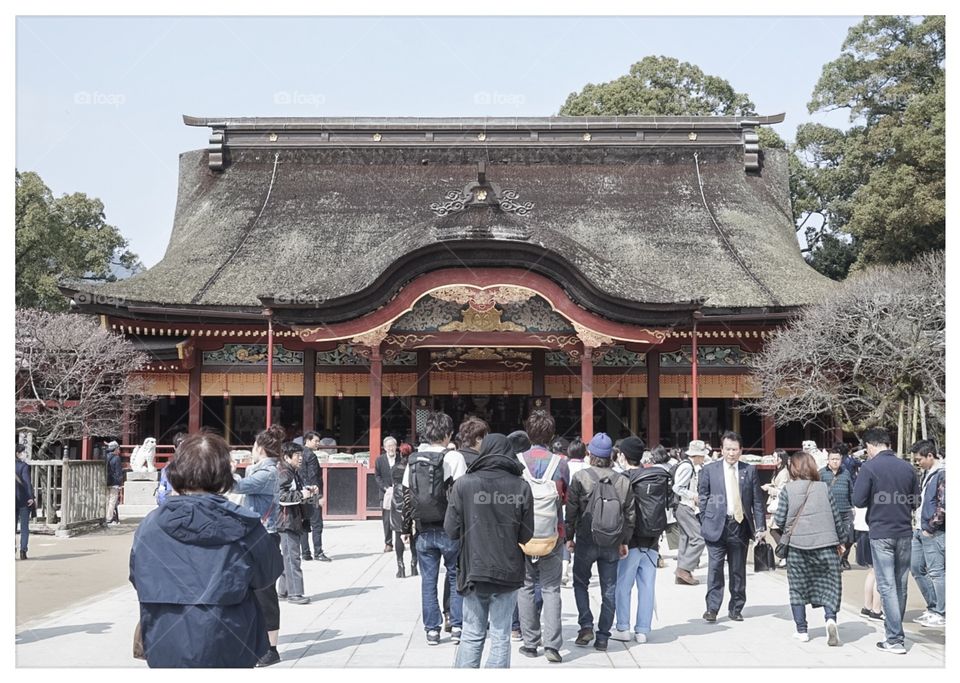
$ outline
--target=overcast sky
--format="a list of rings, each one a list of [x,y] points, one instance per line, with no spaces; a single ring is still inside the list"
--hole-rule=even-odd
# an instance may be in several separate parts
[[[646,55],[666,55],[696,64],[707,73],[722,77],[751,97],[761,115],[786,112],[786,122],[776,127],[781,136],[792,140],[797,125],[810,119],[845,128],[846,113],[810,116],[805,108],[823,65],[838,56],[846,31],[862,17],[470,18],[53,18],[29,17],[17,19],[17,170],[38,172],[56,195],[79,191],[103,200],[108,221],[119,228],[148,267],[162,258],[171,231],[176,198],[178,153],[206,146],[208,130],[184,127],[180,116],[522,116],[555,114],[569,93],[588,83],[615,79]]]

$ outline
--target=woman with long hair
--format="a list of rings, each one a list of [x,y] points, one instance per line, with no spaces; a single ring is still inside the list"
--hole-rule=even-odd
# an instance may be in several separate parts
[[[395,578],[406,578],[404,559],[405,545],[402,540],[403,518],[403,497],[404,493],[402,483],[403,476],[413,449],[409,443],[402,443],[398,449],[398,454],[391,472],[392,492],[391,508],[389,512],[391,519],[391,526],[394,530],[394,546],[396,554],[398,570]],[[419,576],[417,561],[416,544],[417,535],[415,528],[410,540],[411,559],[410,576]]]
[[[760,486],[768,494],[767,513],[774,515],[778,508],[778,498],[783,488],[791,479],[789,467],[790,457],[785,449],[776,449],[773,454],[777,458],[776,467],[771,483]],[[774,546],[780,541],[781,531],[776,525],[774,518],[767,527]]]
[[[774,519],[783,533],[782,542],[788,546],[787,573],[791,608],[797,631],[793,636],[802,642],[809,642],[805,605],[823,606],[829,645],[836,646],[840,644],[836,619],[840,606],[842,588],[840,558],[845,548],[841,540],[845,538],[845,520],[840,514],[830,489],[820,478],[815,459],[808,452],[793,454],[788,465],[791,479],[782,489]]]

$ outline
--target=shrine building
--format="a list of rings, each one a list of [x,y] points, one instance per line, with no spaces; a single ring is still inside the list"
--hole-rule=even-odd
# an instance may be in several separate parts
[[[787,152],[759,149],[757,128],[784,120],[778,117],[322,118],[183,118],[186,125],[210,130],[207,147],[180,154],[178,195],[173,229],[164,259],[142,273],[116,283],[62,286],[80,312],[98,315],[104,328],[126,335],[151,357],[142,374],[156,400],[140,415],[128,415],[121,440],[126,447],[152,435],[164,453],[176,431],[216,428],[236,448],[247,448],[269,420],[286,426],[291,436],[311,429],[334,436],[341,453],[370,453],[370,460],[326,463],[327,516],[359,519],[380,514],[372,466],[386,434],[413,443],[428,409],[442,409],[458,423],[471,413],[486,418],[493,431],[513,432],[534,407],[547,408],[556,418],[558,435],[588,439],[598,431],[680,446],[697,437],[715,446],[727,428],[743,433],[745,452],[770,454],[775,447],[798,448],[802,440],[831,441],[835,431],[794,424],[775,428],[773,418],[741,410],[741,401],[755,395],[748,363],[774,329],[832,290],[833,282],[806,265],[797,243],[789,196]]]

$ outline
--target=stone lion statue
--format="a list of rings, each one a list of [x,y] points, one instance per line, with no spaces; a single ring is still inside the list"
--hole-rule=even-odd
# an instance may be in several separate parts
[[[131,457],[131,470],[138,472],[157,472],[156,468],[154,464],[156,452],[156,439],[152,437],[148,437],[144,441],[142,445],[136,448]]]

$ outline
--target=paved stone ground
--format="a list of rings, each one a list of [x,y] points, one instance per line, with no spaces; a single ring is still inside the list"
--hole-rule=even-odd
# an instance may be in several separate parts
[[[828,648],[821,613],[809,614],[811,642],[802,644],[790,637],[794,630],[788,607],[785,572],[749,574],[745,622],[733,623],[722,616],[714,626],[702,622],[705,587],[676,586],[672,581],[672,560],[658,573],[657,612],[648,644],[612,642],[606,654],[573,645],[577,627],[572,589],[563,588],[564,667],[647,667],[732,666],[939,667],[944,666],[944,631],[908,625],[907,656],[894,656],[876,651],[875,643],[882,638],[882,624],[866,621],[845,605],[839,619],[842,647]],[[456,651],[445,633],[440,646],[428,647],[420,619],[419,578],[396,579],[394,555],[377,552],[382,546],[382,527],[378,521],[327,523],[323,540],[333,563],[304,562],[305,583],[313,604],[302,606],[281,603],[280,667],[450,667]],[[136,594],[129,583],[42,617],[17,624],[16,663],[24,667],[145,667],[130,655],[137,612]],[[542,658],[532,659],[520,656],[515,642],[512,665],[517,668],[554,666]],[[18,584],[18,602],[35,600],[37,589]],[[599,589],[591,589],[595,614],[599,613]],[[114,561],[127,565],[122,553],[110,553]],[[45,549],[52,554],[68,555],[67,550]],[[908,620],[920,613],[912,608],[907,613]],[[18,574],[26,569],[26,563],[18,563]],[[695,573],[703,581],[706,567]]]

